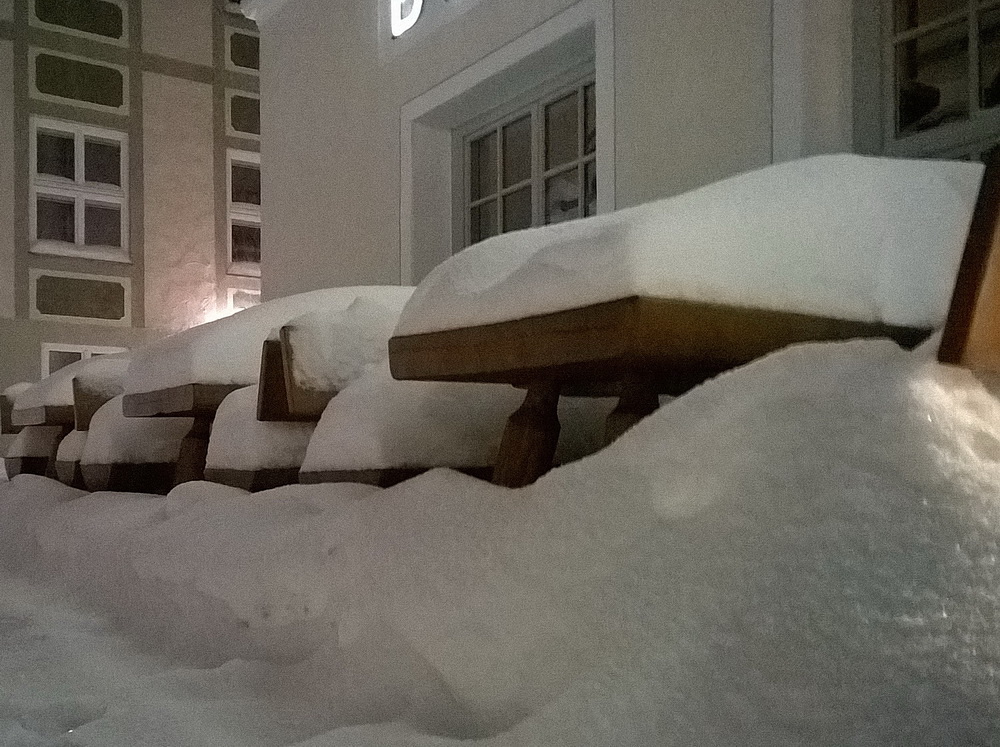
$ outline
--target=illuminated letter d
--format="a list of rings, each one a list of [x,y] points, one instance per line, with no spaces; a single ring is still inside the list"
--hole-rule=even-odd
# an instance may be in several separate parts
[[[403,13],[403,7],[407,0],[390,0],[390,19],[391,33],[393,37],[399,37],[413,26],[419,17],[422,8],[423,0],[412,0],[412,4],[409,12],[404,18]]]

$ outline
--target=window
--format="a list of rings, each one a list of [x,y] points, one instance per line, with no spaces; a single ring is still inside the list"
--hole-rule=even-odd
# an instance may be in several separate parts
[[[466,138],[466,186],[463,215],[466,246],[498,234],[530,227],[560,222],[596,214],[596,104],[594,83],[588,79],[521,108]]]
[[[967,156],[981,151],[1000,137],[1000,6],[994,0],[887,0],[884,66],[889,84],[887,152],[894,155],[918,155]]]
[[[103,276],[57,271],[29,269],[30,318],[118,326],[131,326],[131,283],[129,278]]]
[[[31,94],[33,98],[120,114],[128,114],[127,69],[118,65],[90,60],[77,56],[43,50],[32,49],[30,66]]]
[[[127,45],[127,6],[125,0],[74,0],[70,2],[63,0],[31,0],[31,22],[34,26],[95,40],[123,45]]]
[[[227,90],[226,94],[227,100],[228,135],[232,136],[253,139],[259,139],[260,131],[259,95],[243,92]]]
[[[33,117],[30,122],[30,169],[29,212],[31,252],[124,262],[129,262],[127,235],[127,137],[125,133],[81,124]]]
[[[234,312],[243,310],[261,304],[260,291],[247,289],[235,288],[230,288],[227,293],[229,310]]]
[[[43,378],[70,364],[96,356],[118,353],[127,352],[127,348],[114,347],[56,343],[42,343],[41,350],[41,372]]]
[[[246,73],[255,74],[259,73],[259,35],[252,32],[244,31],[231,28],[226,28],[226,64],[228,69]]]
[[[259,153],[237,150],[228,150],[227,157],[228,226],[229,255],[229,274],[260,275],[261,238],[260,159]]]

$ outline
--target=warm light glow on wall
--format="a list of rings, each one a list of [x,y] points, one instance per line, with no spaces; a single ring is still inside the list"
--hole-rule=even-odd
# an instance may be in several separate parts
[[[422,9],[423,0],[412,0],[412,5],[407,15],[403,16],[403,6],[406,0],[390,0],[390,21],[391,33],[393,37],[399,37],[413,26],[418,19]]]

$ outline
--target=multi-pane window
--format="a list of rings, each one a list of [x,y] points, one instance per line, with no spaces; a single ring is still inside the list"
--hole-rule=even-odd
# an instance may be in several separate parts
[[[1000,67],[1000,4],[995,0],[889,0],[888,27],[886,31],[886,58],[892,79],[890,151],[893,143],[919,135],[916,141],[927,154],[945,153],[962,143],[996,140],[1000,134]]]
[[[229,149],[227,158],[228,170],[228,227],[230,260],[229,273],[259,275],[261,239],[260,158],[258,153]]]
[[[55,343],[42,343],[41,369],[43,378],[70,364],[97,356],[126,352],[126,348],[116,347]]]
[[[31,121],[30,163],[29,228],[32,252],[85,257],[115,261],[128,261],[127,222],[127,142],[126,133],[74,123],[33,117]]]
[[[584,82],[545,98],[478,132],[467,140],[467,182],[464,214],[467,245],[501,233],[593,215],[596,211],[596,102],[593,82]]]

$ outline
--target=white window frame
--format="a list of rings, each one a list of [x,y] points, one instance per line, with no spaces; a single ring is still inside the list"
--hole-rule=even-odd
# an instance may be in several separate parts
[[[545,192],[547,180],[578,167],[579,217],[585,217],[585,169],[588,164],[597,162],[597,143],[593,152],[586,153],[584,147],[578,147],[577,157],[552,168],[545,168],[544,118],[546,106],[574,92],[579,92],[578,115],[582,122],[581,110],[584,106],[583,93],[586,87],[595,85],[594,68],[591,64],[567,72],[548,82],[543,86],[517,98],[502,107],[474,120],[456,131],[457,140],[460,144],[463,169],[462,194],[453,202],[458,212],[453,217],[453,225],[457,230],[453,240],[453,251],[458,251],[472,244],[470,215],[473,203],[484,204],[494,200],[497,204],[498,225],[503,226],[503,197],[527,186],[531,188],[532,210],[531,228],[545,225],[546,196]],[[531,161],[530,176],[516,185],[506,187],[502,186],[502,128],[526,116],[531,116]],[[471,143],[491,133],[497,133],[498,171],[497,191],[488,197],[473,201],[471,197]],[[587,134],[581,129],[577,137],[581,139]]]
[[[129,351],[123,347],[88,345],[42,342],[41,347],[41,366],[42,378],[49,376],[51,372],[49,368],[49,353],[56,352],[81,353],[81,360],[85,360],[97,355],[115,354]]]
[[[233,36],[237,34],[253,37],[260,39],[260,33],[244,29],[227,26],[226,31],[225,53],[226,69],[232,71],[250,75],[259,76],[259,68],[249,68],[238,65],[232,61],[231,48],[231,41]],[[260,59],[258,54],[258,65]]]
[[[129,44],[129,22],[128,5],[125,0],[100,0],[117,6],[122,10],[123,26],[122,36],[117,38],[96,34],[42,21],[36,14],[36,0],[29,0],[29,22],[32,26],[60,33],[79,37],[103,43],[111,44],[126,48]]]
[[[29,268],[29,318],[36,320],[45,320],[65,322],[76,324],[83,324],[120,327],[132,327],[132,296],[131,279],[126,277],[100,275],[84,273]],[[102,319],[93,317],[82,317],[44,314],[37,309],[37,282],[40,276],[49,276],[93,280],[120,284],[124,289],[124,318],[117,320]]]
[[[129,115],[129,71],[127,67],[118,64],[49,49],[30,47],[29,52],[29,94],[32,99],[122,115]],[[122,75],[123,93],[122,104],[116,107],[86,101],[78,99],[62,97],[40,91],[37,86],[36,71],[37,56],[45,54],[118,70]]]
[[[128,136],[125,132],[68,121],[32,116],[29,121],[29,231],[30,251],[34,253],[83,258],[124,263],[130,263],[128,220]],[[75,242],[37,239],[37,196],[49,196],[71,200],[74,205]],[[39,131],[52,133],[74,139],[74,180],[47,174],[39,174],[37,170],[37,139]],[[87,139],[113,142],[120,147],[120,186],[85,181],[85,144]],[[85,245],[85,208],[88,203],[118,207],[120,211],[121,247]]]
[[[232,198],[232,167],[234,163],[238,165],[250,165],[260,168],[260,156],[258,152],[234,149],[227,149],[226,181],[227,205],[227,240],[228,274],[256,277],[260,277],[260,263],[244,262],[237,262],[233,260],[232,229],[233,224],[255,226],[260,230],[261,224],[261,206],[250,203],[234,202]]]
[[[244,293],[255,294],[258,299],[258,304],[260,303],[261,293],[259,289],[244,288],[238,287],[231,287],[227,289],[227,311],[234,313],[243,309],[235,307],[234,301],[236,293]]]
[[[251,133],[238,130],[233,127],[232,118],[231,104],[233,97],[237,96],[259,100],[261,95],[239,89],[226,89],[226,123],[228,136],[248,140],[260,141],[260,134]]]

